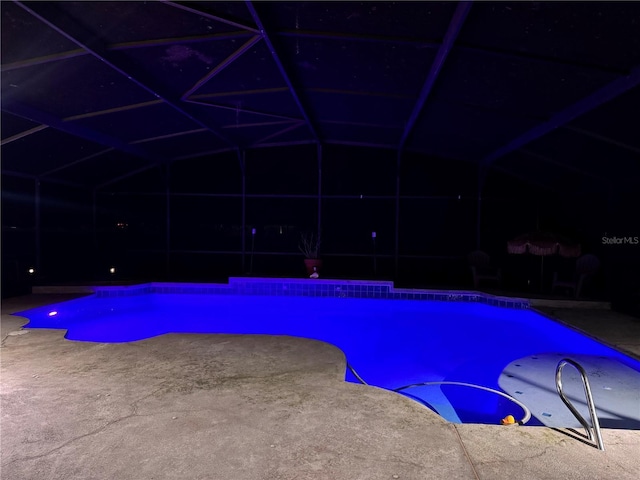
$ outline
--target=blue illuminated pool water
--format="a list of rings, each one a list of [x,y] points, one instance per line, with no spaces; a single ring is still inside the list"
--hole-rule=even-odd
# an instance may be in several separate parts
[[[28,328],[67,329],[66,338],[70,340],[98,342],[132,342],[168,333],[257,334],[288,335],[324,341],[340,348],[356,372],[369,384],[390,389],[414,383],[430,381],[449,381],[471,383],[499,390],[498,379],[507,365],[519,358],[549,352],[561,352],[565,355],[583,354],[613,358],[640,372],[640,363],[615,350],[530,310],[502,308],[479,303],[292,296],[169,294],[152,293],[113,298],[88,297],[17,313],[30,319]],[[450,421],[496,423],[507,414],[520,415],[520,410],[510,401],[489,393],[452,386],[444,386],[419,395],[424,402]],[[347,372],[347,381],[355,379]],[[534,419],[528,424],[541,424]]]

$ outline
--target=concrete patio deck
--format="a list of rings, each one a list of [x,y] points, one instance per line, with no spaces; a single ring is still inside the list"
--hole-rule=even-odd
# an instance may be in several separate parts
[[[60,330],[20,330],[26,320],[8,314],[74,296],[42,294],[3,300],[1,330],[1,479],[6,480],[49,479],[211,479],[240,480],[311,479],[488,479],[636,479],[640,471],[640,431],[604,429],[604,453],[557,430],[542,427],[452,424],[408,398],[377,388],[343,382],[346,361],[340,350],[326,343],[290,337],[207,335],[166,335],[124,345],[67,341]],[[551,315],[640,357],[640,321],[608,310],[539,307]]]

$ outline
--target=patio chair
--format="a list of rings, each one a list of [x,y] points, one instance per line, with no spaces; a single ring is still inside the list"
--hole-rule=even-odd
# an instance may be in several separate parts
[[[500,287],[502,282],[502,274],[501,269],[492,265],[489,255],[483,251],[478,250],[470,253],[467,257],[472,274],[474,288],[478,288],[479,283],[482,281],[487,281],[496,282]]]
[[[599,269],[601,264],[599,259],[594,255],[588,254],[580,257],[576,262],[576,267],[574,275],[571,279],[561,279],[557,272],[554,272],[551,290],[553,291],[557,289],[563,289],[572,292],[576,299],[580,297],[584,287],[592,278]]]

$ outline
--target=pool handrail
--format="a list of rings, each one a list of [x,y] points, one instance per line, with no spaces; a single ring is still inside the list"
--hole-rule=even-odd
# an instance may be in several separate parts
[[[569,358],[563,358],[558,364],[556,368],[556,389],[561,399],[571,412],[584,428],[587,434],[588,439],[600,450],[605,451],[603,440],[601,434],[599,422],[596,411],[587,374],[583,367],[577,362]],[[577,410],[563,392],[562,385],[562,370],[568,364],[574,367],[580,374],[583,384],[592,426],[590,427],[584,418]]]

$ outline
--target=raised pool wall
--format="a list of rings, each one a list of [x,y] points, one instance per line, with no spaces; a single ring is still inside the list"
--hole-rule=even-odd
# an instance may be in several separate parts
[[[173,294],[201,294],[295,296],[378,299],[470,302],[479,303],[500,307],[519,309],[527,309],[531,307],[529,300],[517,298],[503,297],[477,292],[431,290],[395,288],[392,281],[383,281],[335,280],[327,279],[251,278],[231,277],[227,284],[174,283],[154,282],[130,286],[100,286],[88,287],[86,293],[93,292],[99,297],[118,297],[152,293]]]

